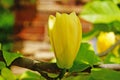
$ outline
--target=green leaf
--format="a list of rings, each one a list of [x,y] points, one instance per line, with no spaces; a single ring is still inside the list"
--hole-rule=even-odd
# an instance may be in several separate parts
[[[1,0],[1,3],[3,7],[8,8],[9,8],[14,5],[14,0]]]
[[[0,61],[0,70],[6,67],[6,64],[4,62]]]
[[[99,57],[96,55],[91,45],[87,43],[81,43],[80,50],[79,48],[78,54],[71,69],[68,71],[73,71],[71,72],[77,71],[81,71],[89,67],[99,63],[100,61]]]
[[[96,80],[94,78],[90,76],[89,79],[86,80]]]
[[[119,80],[120,78],[120,72],[112,70],[106,69],[94,68],[93,70],[92,68],[91,77],[95,80]]]
[[[75,61],[81,62],[91,65],[98,64],[99,61],[100,63],[100,59],[99,58],[95,53],[92,46],[88,43],[82,43],[79,50],[77,57]]]
[[[116,4],[120,3],[120,0],[108,0],[114,2]],[[107,0],[98,0],[101,1],[109,1]],[[91,1],[95,1],[97,0],[93,0]]]
[[[94,24],[94,27],[96,31],[100,31],[109,32],[111,31],[117,33],[115,34],[120,34],[120,28],[119,24],[120,26],[120,21],[114,21],[108,24],[104,23]]]
[[[79,62],[74,62],[74,66],[73,64],[72,68],[69,69],[69,72],[77,72],[82,71],[88,68],[89,66],[90,68],[90,65],[82,63],[83,62],[77,63]]]
[[[37,73],[31,71],[27,71],[21,75],[19,79],[22,80],[45,80],[42,76]]]
[[[12,41],[10,42],[10,41],[2,44],[2,50],[9,51],[13,50],[13,42]]]
[[[120,10],[117,5],[113,3],[113,2],[108,0],[106,1],[100,1],[97,0],[90,2],[83,7],[83,11],[81,12],[79,16],[81,16],[79,17],[87,21],[94,23],[109,23],[115,21],[120,21]]]
[[[87,74],[82,73],[75,75],[70,75],[69,77],[65,77],[61,80],[88,80],[89,79],[89,75]]]
[[[4,79],[0,74],[0,80],[4,80]]]
[[[116,57],[113,53],[109,53],[106,57],[104,61],[105,64],[109,63],[114,64],[120,64],[120,57]]]
[[[58,76],[58,74],[52,73],[47,73],[49,77],[54,78]]]
[[[16,59],[20,57],[22,57],[22,55],[17,53],[13,53],[5,51],[3,51],[3,56],[6,62],[7,66],[8,66]]]
[[[7,68],[3,68],[1,71],[1,74],[3,78],[4,76],[5,80],[16,80],[15,77],[15,75],[11,72],[12,71]]]
[[[0,29],[1,29],[8,33],[12,33],[11,32],[13,28],[15,17],[13,13],[7,10],[4,10],[0,12]]]
[[[120,0],[113,0],[114,3],[119,4],[120,2]]]
[[[110,32],[111,31],[115,32],[115,34],[120,34],[120,25],[119,27],[120,23],[120,11],[119,7],[115,4],[114,4],[112,0],[111,1],[109,0],[94,0],[88,3],[83,7],[83,11],[80,13],[79,17],[85,20],[94,24],[94,29],[91,31],[87,33],[83,33],[83,39],[90,39],[97,35],[100,31]]]

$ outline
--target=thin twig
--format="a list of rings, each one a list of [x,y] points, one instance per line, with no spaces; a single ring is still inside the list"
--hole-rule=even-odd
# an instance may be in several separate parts
[[[100,53],[98,53],[99,58],[100,57],[105,56],[117,46],[120,45],[120,40],[117,41],[117,42],[105,51]],[[103,44],[103,46],[104,46],[104,45]]]
[[[56,79],[59,78],[61,80],[64,76],[66,72],[66,69],[62,69],[61,73],[57,76],[59,77],[56,77]]]
[[[106,68],[118,71],[120,71],[120,64],[102,64],[98,66],[101,68]]]

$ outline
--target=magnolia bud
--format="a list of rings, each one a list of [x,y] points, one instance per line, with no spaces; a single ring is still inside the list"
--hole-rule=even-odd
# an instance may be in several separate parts
[[[78,52],[81,42],[82,36],[82,29],[81,24],[79,19],[74,12],[70,14],[69,15],[65,13],[61,14],[60,13],[56,13],[56,17],[51,15],[50,14],[48,22],[49,32],[50,42],[51,42],[55,55],[57,62],[58,67],[62,68],[66,68],[67,69],[71,68]]]

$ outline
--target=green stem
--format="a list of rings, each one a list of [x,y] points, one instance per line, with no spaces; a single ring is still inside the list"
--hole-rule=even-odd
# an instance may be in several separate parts
[[[66,72],[66,69],[62,69],[62,70],[58,76],[58,77],[56,78],[61,80],[64,76]]]
[[[2,50],[2,46],[0,42],[0,50]]]

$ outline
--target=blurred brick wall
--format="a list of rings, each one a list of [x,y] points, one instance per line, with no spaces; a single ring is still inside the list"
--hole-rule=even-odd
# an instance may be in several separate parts
[[[44,28],[45,24],[46,19],[45,18],[44,19],[45,15],[41,15],[36,9],[36,3],[33,4],[29,3],[29,0],[25,1],[27,0],[22,0],[23,2],[22,4],[21,0],[17,0],[15,4],[16,4],[15,15],[16,16],[15,19],[15,23],[14,32],[18,39],[29,40],[43,40],[44,38],[44,33],[45,29],[44,31],[45,27]]]

